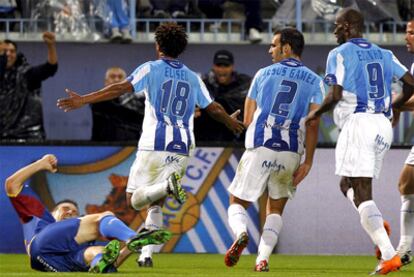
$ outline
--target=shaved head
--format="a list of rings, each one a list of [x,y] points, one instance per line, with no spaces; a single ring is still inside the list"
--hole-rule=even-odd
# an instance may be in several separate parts
[[[345,8],[338,13],[337,17],[337,21],[341,21],[342,22],[347,23],[350,25],[350,29],[354,29],[354,31],[356,31],[360,33],[362,33],[364,28],[364,19],[361,13],[358,11],[354,9],[350,8]]]

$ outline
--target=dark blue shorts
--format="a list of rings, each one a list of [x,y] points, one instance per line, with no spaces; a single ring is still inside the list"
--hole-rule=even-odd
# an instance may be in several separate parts
[[[87,247],[95,245],[92,243],[88,243],[79,245],[74,239],[79,228],[80,223],[80,219],[76,218],[73,218],[50,224],[41,230],[35,237],[32,242],[30,247],[31,267],[36,270],[43,271],[68,272],[79,271],[88,271],[89,267],[84,261],[84,252]]]

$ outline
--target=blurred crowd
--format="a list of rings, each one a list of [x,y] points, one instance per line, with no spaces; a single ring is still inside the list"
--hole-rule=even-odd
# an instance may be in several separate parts
[[[219,19],[239,19],[244,20],[245,39],[255,43],[261,41],[261,33],[263,26],[263,19],[271,19],[273,28],[294,23],[295,17],[296,1],[280,0],[101,0],[33,0],[29,1],[19,0],[0,0],[0,18],[19,18],[39,20],[41,23],[34,26],[25,26],[28,32],[35,30],[52,31],[58,34],[70,36],[78,40],[89,39],[97,40],[104,37],[113,42],[128,43],[132,41],[130,30],[131,24],[130,5],[135,6],[135,18],[186,19],[194,18]],[[342,7],[352,7],[357,8],[363,12],[366,21],[375,23],[389,21],[407,21],[414,13],[413,0],[311,0],[302,0],[302,21],[306,23],[312,21],[333,21],[335,13]],[[226,30],[218,21],[209,25],[209,31],[215,31]],[[11,24],[11,31],[21,28],[16,24]],[[0,30],[5,30],[5,24],[0,22]],[[139,23],[136,28],[140,28]]]

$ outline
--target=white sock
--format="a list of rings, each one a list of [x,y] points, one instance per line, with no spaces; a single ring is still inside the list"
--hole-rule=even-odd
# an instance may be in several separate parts
[[[400,241],[397,249],[402,253],[412,250],[411,249],[414,237],[414,194],[410,194],[408,195],[402,195],[401,198],[402,203],[401,207],[400,230]]]
[[[358,209],[355,204],[354,199],[354,192],[353,188],[349,188],[346,193],[346,197],[349,199],[356,211],[358,211]]]
[[[260,261],[264,260],[268,261],[271,254],[274,248],[277,243],[279,235],[283,225],[282,217],[278,214],[269,214],[266,218],[265,223],[263,227],[263,233],[262,233],[258,249],[258,255],[256,260],[256,264],[259,264]]]
[[[163,219],[162,208],[159,206],[151,206],[148,210],[148,211],[145,223],[145,228],[149,230],[157,230],[162,228],[163,224]],[[154,251],[154,245],[147,245],[142,248],[139,260],[142,261],[147,257],[151,258]]]
[[[370,200],[361,203],[358,208],[360,214],[361,224],[365,230],[372,240],[374,244],[378,246],[381,252],[383,260],[388,260],[395,256],[396,254],[394,247],[392,245],[384,227],[383,218],[374,201]]]
[[[168,184],[167,181],[163,182],[142,188],[139,188],[133,192],[131,199],[131,203],[132,207],[136,210],[140,210],[141,209],[147,205],[156,201],[166,196],[167,196],[167,188]]]
[[[228,222],[232,230],[236,237],[237,238],[239,237],[241,233],[246,232],[247,232],[247,216],[246,211],[244,207],[238,204],[231,204],[228,209]]]

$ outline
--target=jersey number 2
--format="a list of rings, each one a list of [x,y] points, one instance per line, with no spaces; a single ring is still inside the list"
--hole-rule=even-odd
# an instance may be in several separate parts
[[[173,80],[170,80],[162,84],[163,95],[161,101],[161,113],[167,114],[170,108],[172,115],[181,117],[185,114],[187,106],[187,102],[190,91],[190,87],[188,83],[180,81],[176,83],[175,89],[173,89]]]
[[[291,81],[285,80],[283,80],[280,85],[281,89],[277,94],[277,95],[272,106],[271,114],[284,117],[288,117],[289,113],[289,105],[293,102],[297,89],[297,83]]]

